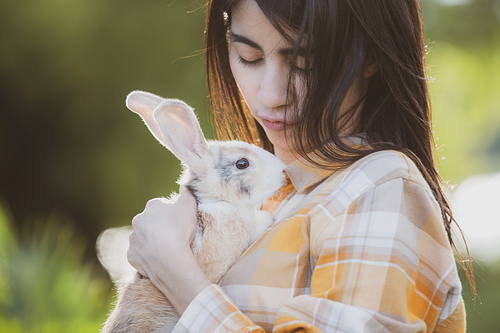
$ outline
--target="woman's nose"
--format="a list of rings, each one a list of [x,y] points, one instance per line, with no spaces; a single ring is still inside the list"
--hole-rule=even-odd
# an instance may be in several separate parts
[[[259,91],[257,97],[260,102],[265,106],[269,108],[277,108],[286,105],[286,100],[288,80],[288,71],[284,68],[287,66],[280,66],[278,67],[273,67],[267,68],[263,74],[261,82]]]

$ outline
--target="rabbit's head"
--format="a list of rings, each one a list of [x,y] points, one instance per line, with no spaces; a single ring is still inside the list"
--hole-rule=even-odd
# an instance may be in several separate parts
[[[255,205],[262,204],[285,183],[285,164],[272,154],[260,148],[250,144],[238,141],[207,141],[202,132],[193,109],[188,105],[181,101],[173,99],[165,99],[149,93],[134,90],[127,98],[127,107],[141,116],[155,138],[172,152],[185,166],[185,170],[179,184],[188,186],[200,200],[221,200],[244,205]]]

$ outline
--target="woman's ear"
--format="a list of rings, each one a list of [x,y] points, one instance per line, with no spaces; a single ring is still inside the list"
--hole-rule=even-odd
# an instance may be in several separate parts
[[[370,56],[367,56],[364,61],[362,70],[363,78],[368,79],[372,77],[374,75],[379,71],[379,68],[374,58]]]

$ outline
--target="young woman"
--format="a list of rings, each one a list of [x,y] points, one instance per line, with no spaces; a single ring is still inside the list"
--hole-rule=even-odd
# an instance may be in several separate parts
[[[439,184],[439,177],[433,163],[433,145],[424,61],[424,47],[419,4],[417,0],[208,0],[206,43],[206,62],[212,106],[221,132],[228,137],[236,136],[260,145],[271,151],[288,165],[289,182],[265,208],[275,213],[276,222],[234,265],[218,285],[212,285],[199,268],[189,247],[196,228],[196,202],[185,188],[175,205],[156,198],[148,202],[145,211],[134,218],[128,261],[164,293],[182,316],[174,331],[210,332],[214,331],[341,332],[461,332],[465,330],[465,317],[460,284],[454,259],[450,227],[453,220],[449,206]]]

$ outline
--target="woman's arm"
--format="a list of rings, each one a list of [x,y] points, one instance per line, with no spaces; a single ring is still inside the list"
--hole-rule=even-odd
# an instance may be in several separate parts
[[[332,196],[309,213],[310,225],[314,225],[316,221],[324,221],[325,228],[311,233],[311,254],[316,260],[311,280],[311,295],[300,296],[287,302],[278,313],[276,327],[280,324],[284,332],[290,332],[298,326],[314,325],[324,331],[335,332],[463,332],[465,328],[464,311],[459,280],[453,255],[442,220],[439,207],[422,180],[413,178],[414,174],[387,179],[382,178],[373,187],[363,186],[362,176]],[[360,188],[368,188],[363,194],[358,194]]]
[[[199,266],[191,250],[190,245],[196,232],[197,225],[196,200],[185,187],[181,187],[179,197],[175,202],[162,198],[153,199],[148,202],[144,211],[136,216],[132,221],[133,231],[130,237],[130,247],[128,251],[128,259],[131,264],[142,275],[150,278],[152,282],[169,300],[175,308],[177,312],[181,315],[196,295],[211,284]]]
[[[435,331],[444,332],[463,332],[465,327],[463,304],[460,294],[461,287],[438,207],[425,187],[402,177],[382,182],[361,194],[355,187],[353,191],[346,190],[331,196],[307,215],[305,225],[311,226],[310,256],[315,257],[311,281],[311,295],[303,295],[289,299],[278,311],[273,328],[277,332],[286,333],[298,331],[305,332],[406,332],[410,333]],[[243,332],[263,331],[244,315],[220,287],[212,285],[204,290],[191,303],[176,327],[176,332],[211,332],[220,331]],[[268,297],[275,295],[272,286],[256,285],[241,286],[265,304],[266,293],[260,292],[266,288]],[[301,232],[290,228],[290,237],[297,237]],[[263,281],[264,277],[255,275],[253,280]],[[259,316],[255,307],[252,314]],[[267,274],[257,271],[253,274]],[[315,227],[318,223],[324,227]]]
[[[358,179],[350,190],[348,186],[308,213],[304,223],[313,227],[319,220],[325,227],[311,231],[310,251],[315,260],[311,282],[311,295],[303,295],[286,301],[277,314],[274,329],[278,332],[306,331],[381,332],[423,332],[434,329],[445,332],[458,332],[464,329],[463,303],[460,294],[460,286],[453,258],[441,220],[439,209],[427,189],[406,177],[389,179],[382,177],[384,181],[369,189]],[[186,248],[194,234],[196,221],[184,227],[179,224],[180,230],[191,229],[188,233],[177,231],[163,240],[172,244],[164,244],[169,250],[153,260],[149,259],[139,271],[150,276],[176,307],[182,316],[174,332],[212,332],[216,331],[247,332],[263,332],[262,328],[255,325],[218,286],[210,284],[197,269],[183,264],[185,260],[194,260],[187,250],[177,251],[176,242],[185,237],[181,243]],[[184,206],[182,197],[180,202],[163,209],[163,203],[152,202],[143,214],[152,216],[175,213],[177,205]],[[154,222],[162,227],[143,226],[149,234],[164,233],[162,223]],[[168,265],[183,265],[170,274]],[[156,266],[155,260],[166,261]],[[193,217],[189,217],[181,222],[192,221]],[[150,246],[143,240],[140,246]],[[359,191],[358,186],[366,190]]]

